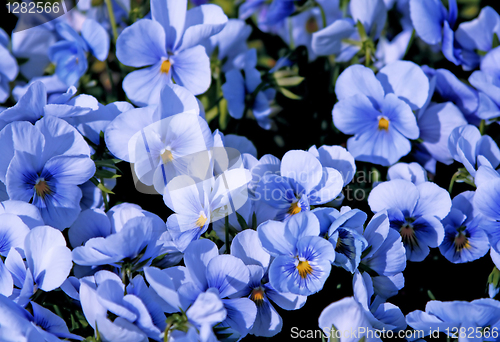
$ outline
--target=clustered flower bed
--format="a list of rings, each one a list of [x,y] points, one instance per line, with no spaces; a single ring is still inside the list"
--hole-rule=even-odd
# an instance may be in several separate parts
[[[487,2],[478,0],[195,0],[117,0],[35,3],[30,0],[21,5],[10,0],[0,34],[0,163],[0,341],[232,341],[274,338],[343,341],[417,340],[500,341],[500,172],[499,126],[500,114],[500,15]],[[70,9],[62,16],[58,6]]]

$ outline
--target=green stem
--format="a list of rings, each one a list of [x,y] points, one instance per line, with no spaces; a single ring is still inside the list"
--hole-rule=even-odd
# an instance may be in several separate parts
[[[459,177],[460,173],[458,170],[452,177],[449,187],[449,190],[448,190],[451,195],[453,187],[453,186],[457,178]]]
[[[109,207],[108,199],[107,198],[107,194],[103,191],[101,190],[102,195],[104,204],[105,206],[105,212],[109,211],[110,208]],[[100,179],[101,184],[105,185],[104,184],[104,179]]]
[[[479,129],[481,135],[484,135],[486,124],[485,120],[481,120],[480,124]]]
[[[227,214],[225,217],[225,245],[226,247],[225,254],[229,254],[230,253],[229,240],[229,220]]]
[[[118,37],[117,27],[113,9],[112,5],[111,0],[105,0],[107,8],[109,14],[110,22],[112,28],[113,36],[113,40],[115,45]]]
[[[323,28],[326,28],[327,24],[326,15],[323,6],[316,1],[314,1],[314,4],[320,9],[322,20]]]

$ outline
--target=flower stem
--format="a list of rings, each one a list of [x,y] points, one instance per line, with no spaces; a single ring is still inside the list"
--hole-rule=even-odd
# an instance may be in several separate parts
[[[112,28],[113,38],[114,43],[116,44],[116,43],[118,36],[115,17],[111,0],[105,0],[105,1],[109,15],[110,23]]]

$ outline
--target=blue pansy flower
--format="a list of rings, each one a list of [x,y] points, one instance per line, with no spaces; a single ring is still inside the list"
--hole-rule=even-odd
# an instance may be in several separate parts
[[[51,96],[48,100],[48,94],[46,85],[41,81],[35,81],[29,85],[26,91],[15,105],[7,109],[0,113],[0,129],[12,122],[19,121],[28,121],[33,123],[45,116],[57,117],[68,121],[75,117],[84,116],[94,110],[99,109],[99,102],[92,96],[84,94],[76,95],[76,87],[63,88],[67,91],[56,96]]]
[[[119,115],[106,127],[105,136],[106,145],[111,153],[118,158],[134,164],[133,170],[139,181],[148,186],[155,184],[156,192],[163,194],[165,184],[176,175],[187,173],[189,156],[194,156],[198,153],[207,153],[213,146],[214,140],[207,123],[200,115],[200,108],[196,99],[186,88],[173,84],[168,84],[163,89],[161,103],[157,106],[151,106],[129,110]],[[173,176],[169,171],[172,167]]]
[[[5,31],[0,28],[0,104],[6,101],[10,95],[10,87],[9,82],[13,81],[16,77],[18,73],[19,69],[17,63],[15,59],[11,54],[8,49],[9,38]]]
[[[377,342],[382,341],[379,337],[375,337],[374,331],[376,330],[371,324],[367,317],[363,308],[359,302],[353,297],[346,297],[327,306],[321,313],[318,321],[319,327],[325,334],[329,342],[337,341],[344,342],[358,342],[362,340],[369,342]],[[352,331],[356,333],[343,333]]]
[[[27,305],[32,295],[39,289],[48,292],[54,290],[63,284],[72,269],[73,264],[70,250],[66,246],[66,242],[61,232],[54,228],[49,226],[39,226],[30,230],[25,237],[23,249],[19,249],[11,248],[5,260],[5,267],[11,272],[13,283],[19,290],[14,290],[13,295],[14,300],[23,307]],[[26,258],[26,263],[24,262],[23,257],[20,252],[23,252]]]
[[[256,304],[250,298],[240,298],[239,293],[247,288],[250,278],[249,270],[242,260],[232,255],[220,255],[215,243],[207,239],[202,239],[191,243],[184,253],[184,262],[186,266],[161,270],[154,268],[146,268],[145,272],[147,281],[167,304],[166,310],[173,312],[178,312],[179,308],[185,311],[196,299],[202,293],[210,289],[215,289],[222,301],[227,312],[227,317],[218,327],[226,327],[223,332],[234,335],[233,337],[242,338],[247,335],[254,323],[257,312]]]
[[[426,182],[416,185],[406,180],[396,179],[378,185],[370,193],[368,200],[371,210],[376,213],[383,210],[387,210],[391,227],[400,233],[403,242],[406,249],[406,256],[409,261],[422,261],[429,253],[429,247],[438,247],[444,239],[444,230],[441,221],[449,212],[451,207],[451,200],[447,191],[430,182]]]
[[[231,246],[231,254],[239,258],[248,266],[250,273],[250,281],[246,289],[238,294],[242,296],[247,296],[257,305],[257,315],[250,334],[261,336],[270,337],[275,335],[281,331],[283,322],[281,317],[274,307],[272,303],[273,302],[284,310],[295,310],[300,308],[305,304],[307,297],[290,293],[284,293],[276,291],[269,282],[268,273],[271,257],[262,247],[256,231],[248,229],[237,234],[233,240]]]
[[[20,201],[8,200],[0,203],[0,255],[6,257],[11,248],[24,248],[24,241],[29,231],[34,227],[44,225],[44,223],[40,213],[37,207],[31,204]]]
[[[448,144],[449,149],[452,156],[455,160],[463,164],[466,169],[472,177],[475,177],[477,168],[483,165],[491,167],[495,169],[500,163],[500,150],[497,145],[491,137],[487,135],[482,136],[478,128],[472,125],[468,125],[455,128],[449,137]]]
[[[56,24],[56,31],[62,39],[50,47],[48,51],[48,55],[50,59],[56,66],[56,75],[65,83],[69,86],[77,84],[80,78],[88,69],[88,65],[86,53],[91,52],[98,60],[103,61],[107,58],[109,50],[109,35],[99,23],[92,19],[88,19],[83,23],[81,36],[70,26],[65,23],[60,23]]]
[[[164,85],[173,81],[186,88],[195,95],[201,94],[207,90],[211,82],[210,62],[204,48],[200,44],[209,37],[220,32],[224,27],[228,19],[220,7],[212,4],[204,5],[187,10],[187,0],[152,0],[151,5],[151,13],[152,19],[141,19],[123,31],[118,38],[116,54],[121,63],[134,67],[147,67],[133,72],[126,76],[123,82],[123,87],[129,99],[136,105],[143,106],[150,104],[157,104],[160,100],[160,92]]]
[[[435,85],[435,90],[440,96],[444,100],[453,102],[460,110],[469,123],[474,124],[479,124],[479,119],[480,113],[478,113],[479,99],[478,91],[472,87],[458,79],[453,73],[446,69],[436,69],[436,70],[424,65],[422,68],[430,80],[431,85]],[[434,91],[434,90],[430,94],[431,98]]]
[[[284,155],[279,166],[280,174],[268,172],[267,168],[262,169],[263,173],[258,175],[259,181],[256,188],[256,199],[264,201],[271,206],[279,210],[277,217],[280,221],[303,211],[309,210],[311,205],[323,204],[329,202],[337,197],[340,193],[343,183],[342,177],[338,171],[330,167],[323,167],[318,159],[308,152],[299,150],[291,150]]]
[[[233,69],[225,73],[226,81],[222,86],[223,93],[228,103],[228,110],[230,115],[236,119],[240,119],[247,114],[245,110],[251,109],[254,117],[262,128],[268,130],[272,128],[272,122],[269,117],[271,114],[270,102],[274,99],[276,93],[275,89],[270,88],[254,93],[262,82],[260,72],[256,69],[257,59],[257,54],[255,48],[245,53],[243,70],[245,76],[243,76],[241,71],[237,69]],[[249,103],[248,96],[255,96],[252,103]]]
[[[122,262],[130,262],[136,269],[140,269],[145,264],[149,264],[153,259],[159,255],[160,250],[160,246],[156,245],[156,241],[163,232],[165,228],[160,229],[153,219],[149,217],[142,217],[138,216],[130,219],[123,225],[122,229],[105,237],[93,237],[86,241],[84,246],[76,247],[73,251],[73,259],[76,264],[87,266],[112,265],[120,267]]]
[[[459,301],[442,302],[434,300],[430,301],[426,304],[425,311],[417,310],[409,313],[406,317],[407,323],[416,330],[423,331],[425,337],[438,329],[442,332],[447,333],[449,337],[458,335],[458,342],[464,342],[470,339],[463,335],[455,334],[455,331],[481,331],[485,332],[479,339],[486,341],[496,341],[497,337],[492,333],[499,330],[500,324],[500,303],[492,299],[486,298],[475,300],[471,302]],[[485,331],[489,332],[488,336]]]
[[[400,289],[404,287],[404,278],[402,272],[406,267],[406,251],[400,236],[396,230],[390,228],[389,218],[386,211],[382,211],[374,215],[364,230],[363,234],[369,245],[362,255],[362,259],[359,266],[360,271],[368,273],[372,278],[374,294],[383,302],[387,299],[397,294]]]
[[[90,326],[95,330],[97,336],[97,329],[102,338],[109,341],[148,341],[148,337],[160,341],[161,332],[166,328],[165,317],[159,305],[155,302],[157,298],[156,294],[148,289],[141,276],[136,276],[126,288],[118,275],[108,271],[99,271],[94,276],[90,276],[80,279],[79,296],[83,312]],[[108,312],[116,316],[114,320],[108,319]]]
[[[411,146],[409,139],[416,139],[420,136],[415,116],[412,111],[423,106],[428,98],[429,82],[422,70],[416,64],[406,61],[398,61],[383,67],[375,77],[372,70],[363,66],[355,65],[348,68],[338,77],[335,90],[339,102],[333,108],[333,120],[336,127],[345,134],[355,134],[347,142],[347,148],[356,160],[365,161],[387,166],[391,165],[410,152]]]
[[[60,341],[60,339],[83,340],[80,336],[70,333],[66,324],[62,318],[36,303],[31,301],[31,311],[29,312],[6,297],[0,294],[0,319],[3,323],[0,327],[0,335],[4,341],[39,341],[41,342]]]
[[[432,45],[441,45],[441,51],[445,57],[456,65],[463,65],[464,69],[473,69],[477,64],[479,60],[479,56],[474,52],[463,49],[455,37],[455,33],[453,29],[458,15],[458,9],[456,0],[450,0],[448,3],[448,11],[444,6],[440,0],[429,0],[425,1],[415,0],[410,0],[410,15],[417,35],[426,43]]]
[[[246,19],[254,14],[257,14],[257,24],[260,30],[267,32],[276,31],[276,26],[283,25],[283,20],[292,14],[295,9],[294,0],[274,0],[269,3],[264,0],[246,0],[239,8],[239,19]]]
[[[316,215],[320,223],[320,234],[331,243],[335,250],[335,256],[334,265],[341,267],[354,274],[360,262],[362,252],[369,245],[363,235],[363,225],[367,217],[365,213],[357,209],[352,210],[348,207],[342,207],[340,212],[333,208],[317,208],[311,212]]]
[[[440,251],[445,258],[454,263],[460,263],[469,262],[481,258],[489,251],[490,247],[488,236],[482,225],[483,220],[474,213],[473,206],[473,200],[475,193],[471,191],[466,191],[456,196],[452,202],[452,207],[449,214],[442,221],[445,231],[445,236],[443,242],[439,247]]]
[[[500,97],[498,93],[500,86],[499,80],[500,72],[499,62],[500,58],[500,47],[496,47],[485,56],[481,62],[480,69],[473,72],[469,78],[469,82],[479,91],[479,106],[477,110],[477,116],[482,119],[488,120],[500,116]]]
[[[427,173],[425,169],[419,164],[415,162],[410,163],[398,163],[392,166],[388,169],[387,176],[387,180],[402,179],[409,181],[417,185],[422,183],[428,181],[427,177]]]
[[[380,330],[395,330],[397,331],[404,330],[407,326],[404,315],[398,307],[391,303],[385,302],[378,297],[374,295],[373,279],[366,273],[355,272],[352,283],[354,297],[362,306],[365,312],[365,315],[373,327]]]
[[[269,268],[269,279],[271,284],[277,291],[286,292],[302,295],[310,295],[322,289],[325,282],[330,273],[331,265],[335,259],[335,252],[333,246],[327,241],[319,236],[320,232],[319,222],[315,215],[309,212],[303,212],[292,216],[286,223],[269,220],[258,227],[259,238],[264,249],[275,258]]]
[[[6,184],[8,194],[10,199],[31,202],[39,208],[45,223],[62,230],[70,225],[75,219],[80,210],[79,204],[82,194],[79,185],[89,180],[95,174],[95,164],[89,157],[90,152],[87,144],[76,130],[63,120],[52,117],[46,116],[33,125],[28,122],[14,122],[6,126],[0,133],[0,142],[4,150],[4,157],[0,162],[0,180]]]
[[[361,43],[361,38],[357,26],[358,21],[362,24],[366,33],[374,40],[378,39],[384,27],[387,17],[387,9],[383,0],[350,0],[349,8],[352,18],[339,19],[330,24],[312,35],[312,48],[313,52],[320,56],[335,55],[337,61],[347,62],[353,58],[356,53],[360,50]],[[351,44],[345,41],[353,41],[360,44]]]
[[[218,60],[223,62],[222,71],[226,72],[234,68],[239,69],[243,69],[245,64],[245,55],[248,50],[247,44],[247,40],[252,31],[252,27],[243,20],[237,19],[229,19],[223,30],[217,34],[212,36],[203,43],[209,56],[211,56],[217,47],[217,56]]]
[[[426,71],[430,81],[430,85],[427,100],[423,106],[417,112],[417,121],[420,132],[419,140],[421,140],[421,144],[416,144],[416,159],[430,169],[430,164],[438,161],[448,165],[452,163],[453,159],[448,147],[448,139],[451,133],[454,129],[467,123],[460,108],[451,102],[439,103],[430,102],[436,90],[440,95],[443,94],[450,100],[463,104],[469,100],[468,97],[462,95],[467,93],[468,88],[457,79],[454,75],[443,69],[436,71],[427,68]],[[431,156],[427,163],[422,162],[421,154],[427,154]],[[457,98],[463,98],[463,102],[457,100]],[[465,105],[470,106],[467,102]]]
[[[296,15],[288,17],[281,25],[278,25],[278,33],[281,37],[292,49],[299,46],[305,46],[308,51],[308,57],[309,61],[314,61],[317,57],[312,48],[312,40],[313,34],[334,22],[336,20],[342,18],[342,12],[339,6],[339,0],[317,0],[317,6],[301,12]],[[326,21],[324,24],[322,15],[324,15]]]
[[[170,181],[165,189],[164,196],[164,202],[174,213],[167,218],[167,228],[172,237],[175,244],[180,251],[184,251],[192,241],[199,239],[201,235],[207,230],[210,223],[221,220],[229,214],[232,206],[237,210],[243,203],[238,204],[239,200],[237,194],[246,189],[250,178],[250,174],[248,170],[241,168],[238,168],[226,171],[217,177],[212,177],[202,182],[197,182],[192,178],[188,176],[179,176]]]

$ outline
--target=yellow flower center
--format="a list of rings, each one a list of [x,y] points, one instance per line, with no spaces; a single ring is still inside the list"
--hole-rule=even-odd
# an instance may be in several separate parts
[[[288,214],[293,215],[297,214],[301,212],[301,208],[298,202],[298,201],[291,204],[290,207],[287,212]]]
[[[378,128],[379,130],[383,130],[388,131],[389,127],[389,120],[388,120],[382,116],[379,120],[378,124]]]
[[[319,28],[317,21],[315,17],[310,17],[307,21],[305,25],[305,30],[309,33],[311,34],[316,32],[320,29]]]
[[[263,304],[264,300],[264,289],[261,287],[257,287],[259,288],[254,288],[251,293],[250,299],[255,302],[257,306],[261,306]]]
[[[297,266],[296,265],[298,271],[301,278],[305,279],[308,275],[312,274],[313,271],[311,266],[307,260],[303,261],[298,260],[300,261],[299,262]]]
[[[200,215],[195,223],[197,227],[201,228],[199,229],[203,228],[208,219],[204,214],[205,213],[200,213]]]
[[[171,62],[167,59],[162,62],[160,69],[161,73],[163,73],[168,74],[168,73],[170,70],[171,66]]]
[[[43,199],[46,195],[51,193],[52,192],[49,186],[43,178],[39,178],[41,179],[38,179],[34,187],[37,195]]]
[[[471,246],[466,235],[461,232],[455,238],[454,242],[456,251],[459,252],[464,249],[469,249]]]
[[[161,157],[164,164],[165,164],[173,160],[174,159],[173,155],[171,151],[167,149],[164,149],[161,154]]]

